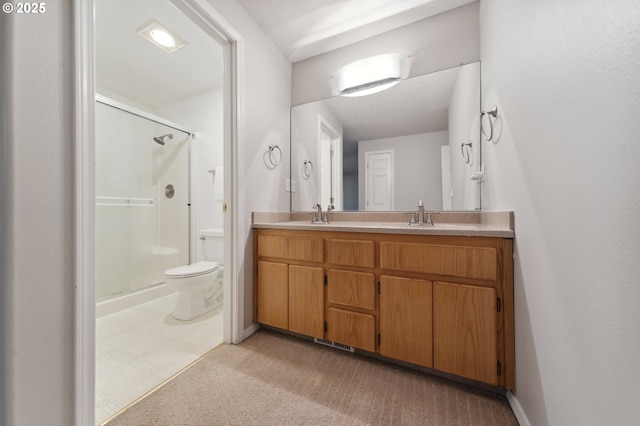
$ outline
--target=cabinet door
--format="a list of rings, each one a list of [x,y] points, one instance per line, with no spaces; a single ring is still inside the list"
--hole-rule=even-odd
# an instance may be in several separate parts
[[[338,304],[370,310],[375,310],[375,277],[373,273],[356,272],[331,269],[328,271],[327,300],[329,304]]]
[[[313,337],[324,338],[324,272],[323,268],[291,265],[289,269],[289,330]]]
[[[381,276],[380,299],[380,353],[385,356],[428,367],[433,367],[432,338],[432,281],[385,276]]]
[[[264,324],[284,329],[288,329],[288,264],[263,261],[258,261],[258,322]]]
[[[434,352],[434,368],[457,375],[491,384],[497,385],[496,304],[496,294],[493,288],[472,286],[438,282],[434,282],[433,287]]]
[[[328,316],[327,321],[328,325],[327,336],[329,340],[373,352],[375,351],[375,317],[372,315],[354,312],[330,307],[328,310]]]

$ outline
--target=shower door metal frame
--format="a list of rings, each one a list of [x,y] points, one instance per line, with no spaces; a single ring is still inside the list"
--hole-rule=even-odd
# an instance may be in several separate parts
[[[188,134],[190,138],[193,137],[193,133],[185,127],[178,124],[136,108],[126,104],[96,93],[95,98],[96,101],[134,115],[171,128]]]

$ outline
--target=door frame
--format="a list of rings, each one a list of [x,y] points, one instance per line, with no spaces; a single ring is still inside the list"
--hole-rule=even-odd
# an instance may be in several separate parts
[[[95,146],[95,81],[94,0],[73,0],[74,108],[73,140],[74,154],[74,373],[73,383],[74,425],[81,426],[95,424],[95,231],[95,173],[94,168]],[[244,313],[244,286],[237,260],[243,256],[237,240],[239,218],[244,215],[245,203],[238,195],[238,188],[243,186],[244,180],[238,170],[239,165],[238,158],[244,158],[243,105],[244,83],[244,39],[206,0],[169,0],[197,25],[218,39],[226,41],[225,58],[229,59],[229,66],[225,68],[224,169],[225,173],[224,196],[228,208],[224,216],[225,237],[224,312],[224,341],[238,344],[244,337],[243,323]]]
[[[319,114],[318,117],[318,126],[317,130],[318,160],[317,164],[319,177],[318,182],[322,186],[321,165],[322,148],[320,143],[323,133],[329,137],[333,146],[334,158],[330,160],[332,165],[331,170],[331,179],[332,183],[335,187],[335,191],[332,190],[334,198],[334,208],[338,210],[343,210],[343,179],[342,172],[343,164],[342,153],[343,149],[342,146],[343,142],[342,133],[337,131],[326,118]],[[322,192],[322,187],[320,185],[319,192],[319,196]]]

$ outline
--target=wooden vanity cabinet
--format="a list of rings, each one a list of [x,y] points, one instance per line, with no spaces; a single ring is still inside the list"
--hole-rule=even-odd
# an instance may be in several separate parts
[[[433,369],[493,385],[498,385],[513,389],[514,385],[513,368],[512,265],[511,240],[495,238],[470,238],[466,240],[454,237],[444,238],[419,238],[380,242],[380,268],[385,273],[412,276],[416,273],[423,277],[432,279],[432,331]],[[386,305],[382,294],[380,298],[381,307]],[[381,310],[381,326],[386,321]]]
[[[395,359],[465,378],[510,389],[515,389],[514,365],[513,278],[512,239],[507,238],[390,234],[326,231],[299,231],[256,228],[254,238],[256,285],[256,317],[258,322],[309,336],[322,338]]]
[[[284,329],[288,329],[289,320],[288,274],[288,265],[283,263],[270,262],[266,261],[257,261],[257,277],[258,281],[257,288],[257,319],[259,323],[265,324]]]
[[[324,338],[324,271],[322,267],[324,242],[321,238],[309,238],[284,235],[265,235],[257,238],[256,245],[259,256],[270,260],[258,260],[255,272],[257,280],[255,316],[260,323],[314,337]],[[301,260],[308,264],[299,264]]]
[[[356,311],[332,307],[329,307],[327,318],[327,339],[339,343],[351,346],[371,352],[375,352],[375,316],[370,314],[362,313]]]
[[[433,367],[432,308],[432,281],[381,275],[380,282],[380,354],[386,356],[426,367]]]
[[[319,267],[315,267],[295,265],[289,265],[289,283],[288,287],[289,297],[288,303],[289,321],[289,330],[298,333],[314,337],[324,338],[324,270]]]
[[[494,385],[498,385],[498,360],[496,336],[497,322],[496,292],[494,288],[456,284],[457,283],[434,282],[433,287],[433,337],[434,369]]]
[[[327,339],[340,343],[373,352],[375,351],[376,322],[375,308],[376,304],[376,290],[375,277],[374,273],[333,269],[329,269],[327,275]]]
[[[327,328],[326,339],[375,353],[376,347],[376,324],[377,320],[376,299],[376,276],[373,269],[376,263],[375,242],[368,238],[366,234],[362,234],[354,238],[343,238],[327,237]]]

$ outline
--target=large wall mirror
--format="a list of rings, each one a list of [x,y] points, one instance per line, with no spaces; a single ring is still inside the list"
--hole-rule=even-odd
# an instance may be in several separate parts
[[[330,203],[338,210],[415,210],[421,199],[428,210],[480,210],[480,183],[471,176],[481,170],[480,120],[480,63],[476,62],[440,71],[405,79],[391,88],[372,95],[357,97],[338,96],[295,106],[291,109],[291,211],[310,211],[317,202],[325,209]]]

